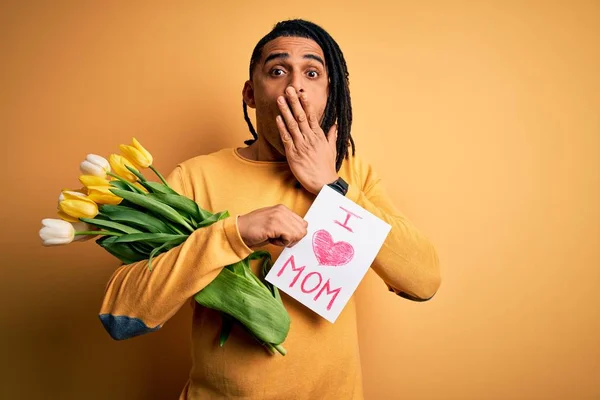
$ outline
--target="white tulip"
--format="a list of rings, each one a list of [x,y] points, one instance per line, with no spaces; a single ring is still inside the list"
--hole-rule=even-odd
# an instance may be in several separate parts
[[[86,241],[96,236],[94,235],[75,235],[76,232],[85,232],[94,230],[89,224],[82,222],[71,223],[60,219],[53,219],[47,218],[42,220],[42,228],[39,232],[39,234],[44,246],[49,246],[69,244],[74,241]]]
[[[66,221],[59,219],[54,219],[46,218],[41,221],[43,226],[39,233],[39,234],[44,246],[62,245],[71,243],[73,241],[75,230],[72,224]]]
[[[111,170],[109,162],[104,158],[98,155],[92,154],[88,154],[85,160],[80,164],[80,168],[81,172],[85,175],[90,175],[102,177],[106,177],[107,172],[110,172]]]

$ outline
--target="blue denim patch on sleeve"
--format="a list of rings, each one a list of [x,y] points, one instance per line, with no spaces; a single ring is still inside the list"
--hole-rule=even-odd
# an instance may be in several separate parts
[[[111,314],[101,314],[99,317],[104,327],[113,339],[118,340],[122,340],[145,334],[150,332],[157,331],[161,327],[160,325],[153,328],[147,327],[141,319],[124,316],[115,316]]]

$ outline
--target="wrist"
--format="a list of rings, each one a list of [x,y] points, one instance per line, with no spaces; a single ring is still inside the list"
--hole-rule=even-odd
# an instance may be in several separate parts
[[[320,182],[315,185],[313,190],[308,190],[310,191],[314,194],[316,195],[321,191],[323,187],[327,186],[334,182],[338,179],[338,175],[333,175],[333,176]]]

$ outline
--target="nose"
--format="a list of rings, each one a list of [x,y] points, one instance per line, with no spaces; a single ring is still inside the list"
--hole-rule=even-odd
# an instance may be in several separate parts
[[[288,82],[288,86],[292,86],[296,91],[298,93],[303,92],[304,90],[302,86],[303,82],[302,81],[302,74],[300,73],[292,72],[290,75],[290,81]]]

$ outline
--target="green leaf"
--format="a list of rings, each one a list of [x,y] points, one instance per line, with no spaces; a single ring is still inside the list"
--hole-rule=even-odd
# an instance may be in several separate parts
[[[109,190],[119,197],[146,208],[156,214],[182,225],[190,231],[191,234],[194,230],[175,209],[145,194],[133,193],[118,189],[111,189]]]
[[[155,182],[147,181],[143,182],[140,183],[148,190],[153,193],[171,194],[178,195],[180,195],[178,193],[169,187],[163,184]]]
[[[205,210],[200,207],[199,206],[200,213],[202,217],[202,221],[203,220],[210,217],[214,215],[215,214],[207,210]]]
[[[117,180],[114,180],[109,182],[110,185],[119,189],[130,191],[133,191],[125,182]]]
[[[201,216],[198,205],[192,200],[184,196],[177,194],[154,193],[149,195],[149,197],[154,198],[178,210],[184,212],[188,216],[193,217],[196,221],[200,221]]]
[[[109,182],[109,184],[122,190],[126,190],[135,193],[144,194],[144,192],[139,188],[128,182],[124,180],[114,180]]]
[[[233,326],[234,320],[229,316],[227,314],[221,313],[222,320],[222,324],[219,341],[219,344],[222,348],[229,336]]]
[[[242,260],[242,266],[241,271],[237,274],[244,277],[255,284],[259,286],[263,286],[259,279],[252,273],[249,262],[249,257],[245,258],[247,259]]]
[[[147,209],[124,199],[119,203],[119,206],[123,206],[146,213],[149,211]]]
[[[195,301],[204,306],[228,314],[241,323],[254,335],[260,340],[267,343],[280,344],[284,341],[289,331],[290,323],[290,318],[282,303],[276,300],[265,286],[259,286],[245,278],[238,275],[224,267],[219,275],[208,285],[194,296]]]
[[[239,275],[244,275],[244,260],[240,260],[239,262],[234,263],[227,266],[226,267],[236,274]]]
[[[146,213],[121,205],[102,205],[100,208],[100,214],[107,217],[116,222],[127,222],[145,230],[155,233],[173,233],[171,227],[163,221],[148,213]]]
[[[95,241],[97,243],[111,254],[120,260],[125,264],[129,264],[146,259],[146,256],[137,252],[132,249],[126,244],[115,244],[114,242],[115,236],[109,237],[105,236]]]
[[[98,227],[107,228],[128,234],[133,234],[142,233],[142,231],[123,224],[117,222],[98,219],[92,218],[80,218],[81,221],[85,222]]]
[[[146,180],[144,176],[138,170],[127,165],[125,165],[126,168],[138,178],[141,182],[145,182]]]
[[[201,228],[212,224],[222,219],[226,218],[230,216],[227,210],[213,215],[209,217],[198,223],[198,228]]]
[[[116,238],[115,243],[125,243],[142,241],[143,242],[159,243],[163,243],[171,241],[180,241],[180,244],[187,239],[189,235],[181,235],[162,233],[134,233],[120,236]]]
[[[252,259],[260,257],[265,257],[262,267],[262,281],[269,289],[275,299],[282,303],[282,300],[278,288],[274,285],[266,280],[265,278],[270,270],[273,264],[272,263],[271,254],[266,251],[257,251],[249,255]]]
[[[141,242],[131,242],[127,244],[131,247],[131,248],[137,252],[146,256],[146,258],[150,255],[153,250],[153,247],[145,243]]]

